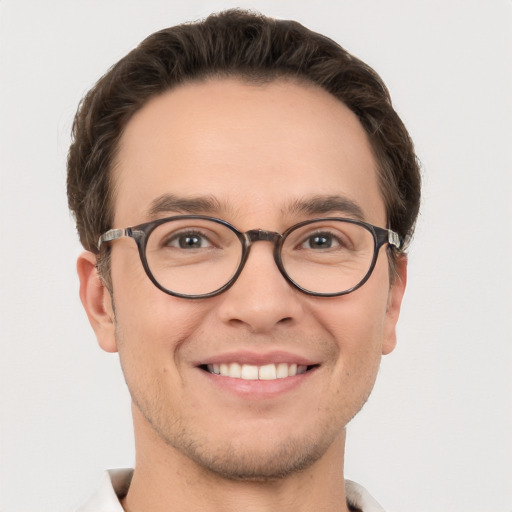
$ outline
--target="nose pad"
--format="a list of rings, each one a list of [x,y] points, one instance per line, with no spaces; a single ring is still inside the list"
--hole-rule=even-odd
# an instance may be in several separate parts
[[[251,332],[266,332],[281,324],[292,322],[300,317],[302,309],[298,291],[294,289],[281,273],[276,263],[274,255],[274,243],[262,243],[260,244],[252,244],[243,269],[237,280],[232,287],[222,294],[222,302],[219,313],[223,321],[245,325]],[[255,241],[253,237],[258,237],[256,241],[274,242],[280,235],[276,233],[259,230],[252,230],[250,240]]]

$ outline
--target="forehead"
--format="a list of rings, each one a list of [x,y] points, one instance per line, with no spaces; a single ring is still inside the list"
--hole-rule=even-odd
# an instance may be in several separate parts
[[[312,198],[338,196],[349,199],[360,207],[366,220],[376,223],[385,222],[384,206],[378,187],[373,154],[365,133],[356,116],[341,102],[319,87],[287,80],[279,80],[257,85],[230,78],[209,80],[180,86],[152,99],[136,113],[127,125],[121,139],[113,177],[116,191],[114,201],[115,223],[128,225],[150,220],[151,204],[164,194],[180,198],[208,197],[220,211],[204,212],[226,217],[233,222],[254,216],[272,222],[292,204]]]

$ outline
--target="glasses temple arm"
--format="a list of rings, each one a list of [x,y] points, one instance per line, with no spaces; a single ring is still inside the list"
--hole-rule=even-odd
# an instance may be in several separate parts
[[[399,235],[395,232],[391,230],[387,229],[388,235],[388,244],[396,248],[396,249],[400,249],[402,245],[402,242]]]
[[[124,236],[129,236],[129,227],[124,229],[112,229],[108,231],[101,235],[98,241],[97,248],[99,250],[102,244],[108,242],[112,241]]]

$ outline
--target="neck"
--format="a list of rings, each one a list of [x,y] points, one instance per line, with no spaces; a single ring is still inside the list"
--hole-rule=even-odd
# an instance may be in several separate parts
[[[300,512],[311,511],[348,512],[345,493],[343,471],[345,432],[341,432],[321,458],[307,468],[282,478],[262,481],[243,481],[227,479],[204,468],[179,451],[163,442],[146,422],[135,421],[135,433],[137,458],[133,478],[128,492],[122,503],[126,512],[137,512],[148,510],[155,512],[167,512],[172,508],[172,512],[182,512],[199,509],[203,512],[233,512],[243,510],[247,512]]]

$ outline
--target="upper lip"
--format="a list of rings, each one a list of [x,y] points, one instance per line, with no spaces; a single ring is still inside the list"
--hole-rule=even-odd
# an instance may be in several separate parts
[[[274,363],[275,364],[283,363],[294,364],[305,366],[312,366],[320,363],[310,359],[301,355],[294,354],[286,351],[275,351],[258,353],[249,351],[232,351],[226,352],[212,356],[198,362],[195,366],[214,364],[233,363],[261,366]]]

